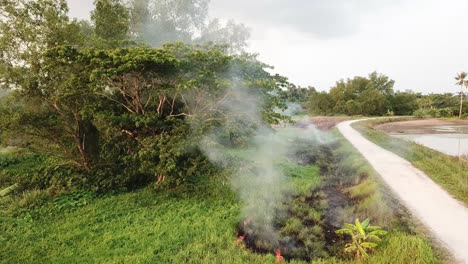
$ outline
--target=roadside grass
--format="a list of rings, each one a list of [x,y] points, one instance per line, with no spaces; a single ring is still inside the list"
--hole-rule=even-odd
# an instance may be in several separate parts
[[[358,201],[353,207],[352,215],[350,215],[343,221],[354,222],[353,216],[362,220],[370,218],[373,223],[379,225],[386,227],[395,227],[401,224],[400,216],[408,214],[393,196],[390,190],[380,178],[375,170],[369,165],[365,159],[335,128],[332,132],[339,142],[339,146],[334,152],[341,156],[338,166],[334,181],[338,180],[343,187],[342,192],[352,201]]]
[[[235,245],[235,232],[234,227],[239,220],[240,207],[234,194],[219,182],[206,180],[204,185],[182,191],[159,193],[149,188],[129,193],[113,195],[93,199],[79,207],[59,207],[53,202],[25,214],[20,218],[2,218],[1,227],[1,242],[0,260],[4,263],[88,263],[92,262],[107,263],[256,263],[273,262],[273,256],[254,254]]]
[[[429,242],[421,237],[407,234],[399,232],[395,232],[385,239],[375,254],[370,256],[364,263],[375,264],[406,264],[410,263],[415,264],[431,264],[440,263],[434,256],[433,251]]]
[[[0,215],[0,243],[1,247],[0,263],[87,263],[91,262],[108,263],[275,263],[274,255],[256,254],[235,243],[236,237],[236,226],[240,219],[240,205],[236,196],[225,183],[229,181],[226,175],[220,174],[215,177],[205,178],[194,185],[170,192],[155,192],[151,187],[133,192],[99,197],[71,194],[56,198],[27,210],[14,210],[21,213],[13,217],[9,215]],[[318,168],[311,166],[300,168],[289,165],[284,172],[292,178],[291,185],[296,186],[310,186],[318,184],[319,179]],[[305,263],[297,260],[290,263]]]
[[[448,258],[443,250],[436,248],[422,232],[412,218],[409,212],[399,202],[377,173],[365,159],[335,128],[331,131],[340,142],[340,147],[335,151],[347,157],[340,166],[342,168],[354,168],[357,176],[352,185],[344,189],[345,194],[352,200],[359,200],[359,202],[353,209],[359,219],[371,218],[371,223],[382,226],[391,232],[383,239],[376,252],[362,263],[393,264],[400,264],[415,263],[419,264],[428,263],[441,263]]]
[[[468,162],[464,160],[441,153],[415,143],[392,137],[380,131],[375,130],[373,127],[379,124],[396,121],[401,121],[402,119],[385,118],[385,119],[368,120],[355,123],[353,125],[361,134],[371,141],[409,161],[416,167],[424,172],[443,188],[456,198],[468,205]]]
[[[0,198],[4,206],[15,207],[8,210],[0,209],[0,263],[205,263],[276,263],[273,254],[257,254],[236,243],[236,229],[241,217],[241,204],[229,185],[229,175],[226,171],[209,177],[202,177],[196,182],[171,191],[156,191],[150,187],[130,192],[97,196],[93,193],[77,192],[50,198],[43,190],[34,190],[11,197]],[[372,216],[376,223],[391,218],[388,200],[383,188],[373,174],[372,169],[352,146],[341,137],[339,148],[334,151],[345,158],[343,162],[354,169],[340,171],[341,183],[350,186],[342,190],[349,198],[359,201],[358,206],[350,208],[349,214],[342,217],[353,220],[356,215]],[[430,244],[423,236],[394,225],[377,250],[365,263],[440,263]],[[321,175],[318,165],[300,165],[286,161],[279,166],[290,180],[290,188],[298,194],[304,194],[330,180]],[[363,263],[358,261],[334,257],[312,260],[312,263]],[[19,162],[2,167],[4,171],[26,170],[32,164]],[[320,219],[321,212],[310,210],[306,213],[310,219]],[[292,260],[287,263],[308,263],[300,260]],[[242,157],[242,151],[238,150],[235,155]]]

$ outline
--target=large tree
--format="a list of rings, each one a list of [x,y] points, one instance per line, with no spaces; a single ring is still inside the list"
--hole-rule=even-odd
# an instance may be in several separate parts
[[[225,144],[242,144],[258,127],[268,123],[277,123],[284,117],[275,111],[286,107],[278,95],[288,84],[286,78],[268,73],[270,67],[258,61],[255,55],[229,55],[223,45],[189,45],[181,43],[167,44],[160,48],[151,48],[147,46],[124,47],[119,43],[127,38],[125,17],[113,18],[121,11],[125,14],[122,4],[116,0],[97,0],[92,25],[68,20],[65,0],[0,1],[1,12],[0,27],[0,78],[2,87],[15,90],[6,102],[0,105],[1,138],[9,142],[45,154],[53,159],[53,168],[64,168],[71,173],[81,176],[82,183],[99,190],[131,186],[157,179],[158,183],[179,184],[201,171],[200,166],[210,166],[196,145],[202,136],[211,131],[218,131],[223,135]]]
[[[10,140],[20,141],[21,145],[56,157],[62,163],[86,172],[88,183],[101,190],[147,182],[155,178],[159,184],[179,184],[196,175],[200,167],[209,165],[198,149],[198,143],[205,134],[215,130],[226,136],[225,144],[242,144],[243,138],[251,135],[257,127],[270,123],[276,123],[283,117],[274,110],[286,108],[277,95],[287,84],[286,78],[268,73],[267,66],[257,61],[255,56],[249,55],[230,56],[212,46],[195,47],[179,43],[167,45],[160,49],[142,47],[99,50],[95,49],[79,49],[69,46],[58,46],[47,50],[41,58],[41,82],[42,93],[38,95],[19,93],[15,100],[23,103],[14,108],[6,107],[0,109],[9,118],[0,120],[8,131],[2,135]]]
[[[127,40],[129,36],[130,18],[129,11],[125,5],[119,0],[94,0],[95,9],[91,12],[91,20],[93,24],[94,28],[94,32],[96,36],[108,42],[113,42]]]
[[[0,48],[1,52],[0,63],[0,76],[3,88],[15,90],[15,103],[12,107],[4,109],[4,130],[12,135],[24,135],[22,143],[30,145],[34,142],[36,147],[43,146],[45,151],[51,153],[59,153],[69,161],[85,169],[89,169],[88,153],[85,146],[92,137],[86,134],[92,130],[86,117],[82,112],[85,102],[90,94],[88,88],[79,77],[84,70],[80,65],[64,65],[58,68],[53,65],[57,63],[56,58],[49,58],[45,52],[59,45],[66,45],[76,48],[81,47],[85,41],[80,27],[76,21],[70,21],[67,16],[68,8],[64,0],[40,0],[36,1],[20,0],[18,1],[0,1],[1,16],[0,23]]]
[[[412,115],[414,111],[418,109],[418,99],[421,95],[415,93],[411,91],[403,91],[405,92],[396,91],[394,95],[390,97],[390,101],[392,109],[395,115]]]
[[[314,94],[313,94],[309,97],[309,101],[307,103],[307,108],[309,112],[315,115],[326,115],[333,114],[333,110],[335,103],[332,97],[329,93],[325,92],[319,92]]]
[[[237,23],[232,20],[224,23],[217,19],[210,19],[208,15],[209,5],[209,0],[129,0],[128,4],[130,11],[130,33],[133,38],[137,40],[148,44],[154,47],[161,47],[164,43],[180,41],[182,42],[200,44],[212,43],[218,45],[225,45],[228,52],[233,53],[239,53],[244,50],[247,45],[247,41],[250,35],[248,29],[242,24]]]
[[[0,2],[0,72],[2,79],[2,84],[7,86],[12,83],[18,88],[25,92],[36,92],[40,90],[40,84],[36,78],[40,77],[41,63],[42,52],[57,45],[66,45],[79,46],[83,44],[83,37],[79,25],[74,21],[69,21],[67,14],[68,8],[65,0],[39,0],[35,1],[29,0],[6,0]]]
[[[387,76],[374,72],[365,77],[357,76],[352,79],[342,80],[338,81],[335,86],[330,89],[329,95],[333,105],[330,112],[336,114],[341,114],[354,115],[358,114],[367,115],[385,115],[391,108],[391,104],[390,100],[394,93],[393,86],[395,82],[387,77]]]

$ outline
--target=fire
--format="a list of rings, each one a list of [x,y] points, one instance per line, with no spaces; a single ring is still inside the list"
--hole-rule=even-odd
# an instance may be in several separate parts
[[[237,232],[236,246],[243,246],[244,244],[245,239],[247,236],[246,234],[242,235],[238,233],[240,232]]]
[[[275,254],[276,258],[276,262],[279,263],[283,262],[284,258],[281,254],[281,251],[279,247],[276,251],[276,256]]]
[[[237,234],[236,245],[240,246],[244,245],[245,239],[247,238],[248,234],[252,232],[252,231],[249,227],[249,226],[251,222],[252,221],[250,217],[243,221],[243,232]]]
[[[245,235],[241,236],[239,235],[236,241],[236,245],[238,245],[238,246],[243,244],[243,243],[245,239]]]

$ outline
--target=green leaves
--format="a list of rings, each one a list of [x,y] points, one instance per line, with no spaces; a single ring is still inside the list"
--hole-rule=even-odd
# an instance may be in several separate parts
[[[387,76],[374,72],[365,77],[354,77],[353,79],[341,80],[337,82],[335,86],[331,88],[329,93],[324,92],[320,93],[312,94],[309,100],[309,109],[312,113],[328,115],[333,114],[360,115],[384,115],[392,106],[390,101],[394,94],[393,86],[395,81],[389,79]]]
[[[353,233],[353,230],[349,229],[340,229],[336,231],[335,230],[336,234],[338,234],[342,235],[346,234],[351,236],[355,233]]]
[[[95,8],[91,15],[91,19],[95,26],[94,30],[96,35],[106,41],[115,42],[118,46],[118,41],[126,40],[128,37],[130,22],[130,18],[128,9],[125,6],[120,0],[94,0]]]
[[[370,221],[368,218],[361,223],[362,227],[362,228],[366,229],[369,225]],[[358,222],[358,219],[355,221]]]
[[[466,79],[468,74],[465,72],[460,72],[460,74],[459,72],[455,78],[455,79],[457,82],[456,81],[456,85],[460,85],[461,86],[465,85],[465,79]]]
[[[0,190],[0,197],[4,197],[8,195],[14,191],[18,188],[18,185],[16,184],[13,185],[8,187],[2,190]]]
[[[365,232],[361,224],[358,219],[356,219],[355,224],[357,230],[363,237],[365,234]]]
[[[364,258],[368,257],[368,253],[373,251],[378,245],[381,240],[380,236],[384,236],[388,233],[379,227],[370,225],[370,221],[371,220],[367,219],[361,222],[357,218],[354,225],[346,223],[344,224],[345,228],[336,231],[337,234],[344,235],[349,235],[352,239],[352,243],[346,244],[344,251],[348,253],[352,253],[355,254],[356,258]]]
[[[365,243],[361,243],[361,246],[364,248],[376,248],[378,245],[379,244],[367,242],[363,242]]]
[[[99,191],[147,183],[149,179],[172,182],[179,184],[188,178],[206,172],[198,168],[210,166],[197,148],[197,139],[213,130],[221,130],[228,135],[231,144],[243,144],[260,123],[277,123],[284,117],[273,110],[285,108],[284,102],[275,95],[287,84],[286,78],[268,73],[268,66],[258,61],[255,55],[227,55],[225,47],[211,45],[193,46],[180,43],[165,44],[163,48],[133,47],[122,44],[129,40],[129,12],[120,0],[95,0],[96,8],[92,15],[93,25],[68,21],[66,0],[8,1],[0,2],[4,18],[0,22],[0,47],[2,54],[0,61],[0,77],[8,86],[18,88],[14,98],[10,98],[7,106],[0,108],[3,139],[54,157],[58,164],[65,164],[82,173],[83,181]],[[173,6],[167,6],[168,11],[174,11]]]

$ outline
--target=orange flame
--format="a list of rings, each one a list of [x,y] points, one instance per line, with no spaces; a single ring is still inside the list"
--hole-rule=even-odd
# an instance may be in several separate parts
[[[276,251],[276,262],[279,263],[283,262],[284,258],[281,254],[281,250],[278,248]]]
[[[239,235],[237,238],[236,242],[236,246],[237,244],[238,246],[243,244],[244,241],[246,236],[245,235],[241,236]]]

